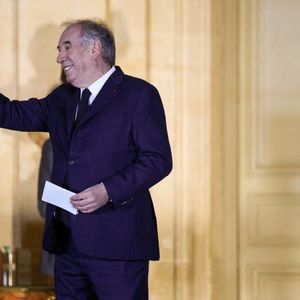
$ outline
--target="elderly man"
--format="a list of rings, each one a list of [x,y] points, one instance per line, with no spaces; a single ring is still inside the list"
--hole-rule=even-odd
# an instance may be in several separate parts
[[[71,203],[80,212],[75,216],[64,210],[49,204],[47,208],[43,246],[48,252],[56,254],[55,273],[55,287],[58,300],[78,299],[125,300],[139,300],[148,299],[148,276],[149,260],[159,260],[159,252],[156,219],[149,188],[167,176],[172,168],[172,161],[163,106],[158,92],[154,86],[140,79],[125,75],[119,67],[115,65],[115,46],[113,34],[102,21],[79,20],[66,23],[58,43],[58,54],[57,61],[61,66],[65,74],[67,83],[61,85],[44,98],[39,100],[34,98],[24,101],[11,101],[0,94],[0,127],[25,131],[49,131],[53,150],[52,182],[76,193],[71,199]]]

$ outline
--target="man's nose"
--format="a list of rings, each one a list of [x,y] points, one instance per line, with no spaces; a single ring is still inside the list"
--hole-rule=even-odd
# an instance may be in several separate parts
[[[57,57],[56,62],[60,64],[63,62],[64,58],[64,56],[63,51],[59,51]]]

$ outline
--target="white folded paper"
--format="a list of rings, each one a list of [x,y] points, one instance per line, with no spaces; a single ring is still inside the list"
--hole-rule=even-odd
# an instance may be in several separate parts
[[[66,210],[75,215],[78,214],[78,210],[71,205],[70,199],[75,193],[60,187],[48,181],[46,181],[43,192],[42,196],[42,200],[46,202],[54,205]]]

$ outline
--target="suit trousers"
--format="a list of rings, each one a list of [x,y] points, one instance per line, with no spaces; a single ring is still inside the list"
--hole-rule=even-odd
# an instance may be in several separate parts
[[[67,253],[56,255],[55,264],[55,287],[57,300],[144,300],[148,300],[148,279],[149,261],[130,261],[106,260],[91,258],[79,253],[72,242],[69,245]]]

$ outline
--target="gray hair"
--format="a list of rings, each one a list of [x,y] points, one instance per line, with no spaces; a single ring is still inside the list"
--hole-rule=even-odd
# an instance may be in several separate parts
[[[98,40],[101,44],[101,56],[104,62],[111,66],[115,65],[116,48],[115,45],[114,36],[112,32],[108,27],[102,20],[92,19],[79,19],[81,20],[68,21],[63,23],[62,26],[67,28],[73,26],[79,26],[81,29],[81,43],[82,45],[91,43]]]

